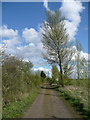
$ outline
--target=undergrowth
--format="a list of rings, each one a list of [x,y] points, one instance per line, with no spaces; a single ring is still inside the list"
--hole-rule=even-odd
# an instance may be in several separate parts
[[[30,106],[33,102],[37,96],[40,90],[40,88],[35,88],[30,94],[29,96],[19,101],[14,102],[7,105],[8,106],[3,107],[3,112],[1,113],[3,113],[2,115],[3,117],[2,116],[3,120],[6,118],[21,118],[26,110],[27,110],[28,106],[29,108]]]
[[[84,117],[85,120],[89,120],[89,119],[90,115],[89,117],[90,113],[90,111],[87,107],[87,110],[84,106],[83,102],[80,102],[82,101],[78,98],[75,98],[75,96],[71,94],[71,93],[67,91],[62,88],[58,88],[56,89],[59,93],[59,94],[65,98],[65,100],[68,100],[71,105],[75,108],[75,110],[79,112],[83,119]]]

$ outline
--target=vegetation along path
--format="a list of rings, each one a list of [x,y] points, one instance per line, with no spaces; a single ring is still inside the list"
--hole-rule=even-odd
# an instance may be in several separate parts
[[[79,117],[76,113],[71,106],[68,106],[70,105],[66,103],[66,101],[61,98],[57,94],[53,89],[42,89],[42,90],[37,98],[30,108],[25,114],[24,118],[79,118]]]

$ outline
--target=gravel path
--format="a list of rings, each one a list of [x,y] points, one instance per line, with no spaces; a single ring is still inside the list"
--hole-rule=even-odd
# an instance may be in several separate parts
[[[59,97],[55,91],[51,89],[42,89],[42,90],[39,95],[30,108],[25,114],[24,118],[79,118],[79,117],[76,113],[71,106],[69,106],[65,100]]]

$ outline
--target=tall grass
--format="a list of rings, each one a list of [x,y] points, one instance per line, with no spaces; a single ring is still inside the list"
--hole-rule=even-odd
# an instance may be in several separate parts
[[[63,95],[65,99],[69,101],[72,105],[72,106],[76,108],[76,110],[80,112],[80,114],[82,114],[84,118],[88,119],[88,114],[90,113],[88,101],[89,100],[88,93],[88,81],[89,83],[88,79],[80,79],[79,82],[80,83],[78,86],[77,80],[72,79],[72,80],[69,81],[71,82],[63,87],[65,88],[61,88],[57,89],[59,90],[61,95]]]

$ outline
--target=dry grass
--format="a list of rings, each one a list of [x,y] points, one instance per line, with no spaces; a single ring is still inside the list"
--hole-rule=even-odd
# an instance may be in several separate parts
[[[75,86],[71,85],[72,86],[67,86],[62,89],[66,91],[70,94],[70,95],[76,98],[79,98],[84,105],[84,106],[87,110],[88,106],[88,90],[86,88],[82,87]]]

